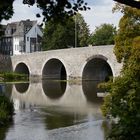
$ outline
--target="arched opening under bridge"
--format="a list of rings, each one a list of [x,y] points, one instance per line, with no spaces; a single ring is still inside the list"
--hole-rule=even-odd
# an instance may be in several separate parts
[[[102,93],[103,95],[105,91],[101,89],[98,88],[98,84],[103,82],[107,82],[110,78],[111,77],[113,77],[113,73],[111,68],[107,61],[108,60],[103,57],[95,57],[91,59],[90,59],[85,66],[83,71],[82,78],[82,83],[83,91],[88,101],[95,102],[93,103],[98,102],[99,102],[103,99],[99,96],[101,96]]]
[[[29,78],[29,74],[30,74],[28,66],[24,63],[21,63],[17,64],[17,65],[15,69],[15,72],[18,73],[27,75]]]
[[[48,60],[45,65],[42,72],[42,79],[46,79],[49,80],[47,79],[54,80],[66,80],[67,78],[66,70],[63,64],[60,60],[54,58],[49,60]]]

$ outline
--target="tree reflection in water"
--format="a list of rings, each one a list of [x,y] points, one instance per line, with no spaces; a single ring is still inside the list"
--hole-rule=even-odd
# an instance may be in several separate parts
[[[54,129],[59,128],[66,127],[78,124],[79,122],[79,120],[85,120],[83,119],[87,116],[81,114],[75,113],[69,113],[63,112],[53,111],[49,109],[45,108],[47,109],[44,111],[50,112],[51,115],[47,114],[49,115],[46,115],[45,120],[45,122],[47,129],[51,130],[49,129]]]

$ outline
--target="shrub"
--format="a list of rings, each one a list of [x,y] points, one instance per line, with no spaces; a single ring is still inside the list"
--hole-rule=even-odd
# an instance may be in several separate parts
[[[9,100],[10,99],[4,96],[0,96],[0,124],[5,124],[8,120],[9,122],[12,118],[13,112],[14,112],[13,103]]]

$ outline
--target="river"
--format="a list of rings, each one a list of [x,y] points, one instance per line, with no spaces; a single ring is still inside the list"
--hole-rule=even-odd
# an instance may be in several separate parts
[[[4,127],[0,127],[0,140],[104,140],[106,135],[107,125],[102,116],[100,108],[103,102],[102,94],[99,94],[97,88],[96,89],[97,83],[95,82],[83,82],[82,84],[78,83],[58,81],[44,81],[40,82],[28,83],[6,84],[2,85],[1,89],[5,95],[9,97],[14,104],[15,111],[15,115],[13,117],[13,121],[9,125]]]

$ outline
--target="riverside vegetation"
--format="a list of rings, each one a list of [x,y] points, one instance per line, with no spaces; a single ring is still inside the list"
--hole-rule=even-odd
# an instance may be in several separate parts
[[[7,96],[6,98],[3,94],[1,95],[0,96],[0,125],[4,125],[8,123],[10,121],[11,121],[14,111],[13,104]],[[11,72],[8,73],[8,72],[4,73],[0,73],[0,83],[9,82],[25,81],[29,80],[28,79],[28,76],[24,74],[20,74]]]
[[[13,104],[8,97],[2,96],[0,96],[0,125],[4,125],[8,123],[8,122],[12,120],[12,118],[14,111]]]
[[[28,81],[28,75],[24,74],[15,73],[11,72],[8,72],[4,73],[0,73],[0,82],[8,82],[21,81]]]
[[[111,129],[107,138],[107,140],[140,140],[140,108],[139,110],[140,102],[140,10],[135,8],[127,7],[129,6],[124,6],[117,4],[114,10],[119,10],[123,13],[123,17],[121,19],[119,24],[119,28],[115,41],[115,53],[119,62],[123,61],[123,67],[121,75],[113,80],[113,82],[110,81],[109,83],[105,84],[104,85],[106,89],[107,89],[109,93],[105,98],[104,105],[103,103],[102,109],[103,115],[104,115],[112,120],[112,118],[116,120],[115,122],[113,121]]]

